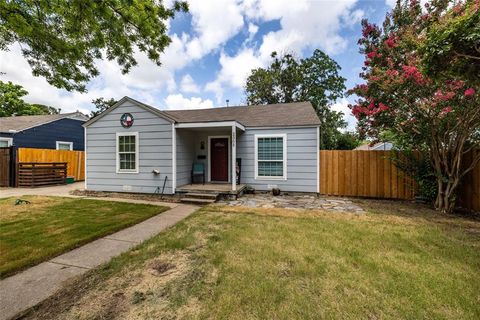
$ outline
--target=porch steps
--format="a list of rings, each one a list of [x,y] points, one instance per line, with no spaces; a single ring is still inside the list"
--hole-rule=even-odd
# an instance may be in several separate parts
[[[216,202],[219,195],[218,193],[187,193],[184,197],[180,199],[182,203],[188,203],[192,204],[205,205],[210,204]]]

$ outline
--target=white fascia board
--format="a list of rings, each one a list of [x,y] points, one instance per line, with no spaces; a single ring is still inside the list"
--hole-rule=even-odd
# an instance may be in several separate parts
[[[245,126],[235,121],[220,121],[218,122],[205,122],[183,123],[179,123],[175,124],[176,129],[177,128],[203,128],[222,127],[230,127],[234,126],[239,129],[243,131],[245,131]]]

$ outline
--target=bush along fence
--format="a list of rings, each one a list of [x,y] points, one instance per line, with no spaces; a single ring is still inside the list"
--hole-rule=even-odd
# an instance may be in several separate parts
[[[390,159],[393,151],[371,151],[351,150],[347,151],[333,150],[320,150],[320,165],[320,193],[326,195],[376,198],[385,199],[414,199],[416,194],[415,181],[396,167]],[[459,191],[458,205],[469,210],[480,211],[480,164],[466,176]],[[470,164],[471,155],[466,155],[465,160],[465,165]]]

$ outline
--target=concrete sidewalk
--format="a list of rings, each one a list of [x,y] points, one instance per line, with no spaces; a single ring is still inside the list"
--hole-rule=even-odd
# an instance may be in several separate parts
[[[171,209],[138,224],[97,240],[28,269],[20,273],[0,281],[0,320],[9,319],[44,300],[61,288],[65,281],[82,274],[95,267],[107,262],[112,258],[128,250],[178,222],[193,213],[198,207],[189,205],[169,204],[176,206]],[[142,203],[139,201],[132,201],[128,199],[116,199],[108,198],[104,200]],[[162,203],[144,201],[154,205],[165,205]]]
[[[84,190],[84,182],[74,182],[76,183],[62,185],[50,186],[34,188],[0,188],[0,198],[3,198],[15,196],[33,195],[52,196],[70,196],[70,192],[77,189],[80,190]]]

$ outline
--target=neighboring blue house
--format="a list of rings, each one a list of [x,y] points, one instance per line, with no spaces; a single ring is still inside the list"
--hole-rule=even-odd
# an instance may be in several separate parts
[[[24,116],[4,117],[0,118],[0,147],[5,147],[14,146],[20,148],[36,148],[66,150],[84,150],[84,132],[83,123],[87,121],[88,117],[79,112],[61,114],[45,115]]]

